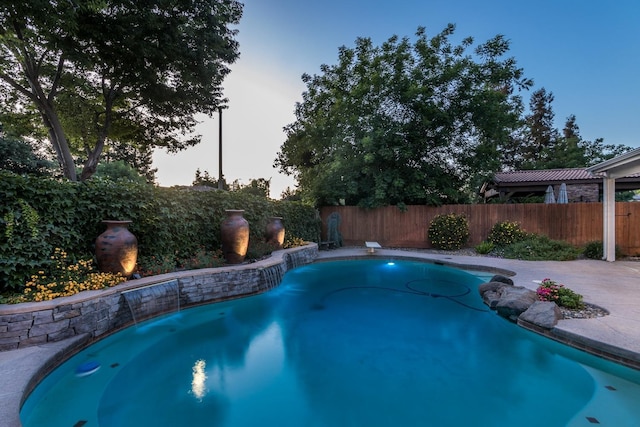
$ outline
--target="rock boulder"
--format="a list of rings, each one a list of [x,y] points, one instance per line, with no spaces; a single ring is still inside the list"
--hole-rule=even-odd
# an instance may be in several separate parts
[[[518,317],[530,307],[534,303],[538,300],[536,292],[532,290],[523,287],[509,286],[502,287],[502,289],[498,300],[495,305],[496,311],[502,316],[516,322]]]
[[[543,328],[549,329],[553,328],[562,317],[562,313],[559,307],[554,302],[542,301],[536,301],[524,312],[519,316],[518,321],[522,321],[530,323]]]

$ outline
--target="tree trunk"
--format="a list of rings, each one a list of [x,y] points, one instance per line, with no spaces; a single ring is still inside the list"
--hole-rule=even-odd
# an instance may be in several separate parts
[[[104,139],[100,138],[96,146],[89,154],[87,159],[84,164],[80,179],[82,181],[90,178],[96,171],[104,145]]]
[[[72,181],[77,181],[75,165],[62,125],[55,109],[46,96],[39,82],[35,79],[30,79],[30,81],[34,96],[32,98],[41,114],[44,123],[48,129],[49,136],[51,143],[56,151],[57,157],[63,173],[66,178]]]
[[[51,108],[46,108],[41,113],[45,124],[48,128],[49,138],[56,152],[58,160],[64,176],[71,181],[77,181],[77,176],[74,162],[67,140],[56,112]]]
[[[91,177],[95,172],[100,159],[112,120],[113,106],[116,95],[116,91],[114,87],[110,87],[106,91],[103,86],[103,92],[105,99],[105,103],[104,122],[101,124],[95,147],[91,150],[85,163],[81,175],[81,180],[83,181]]]

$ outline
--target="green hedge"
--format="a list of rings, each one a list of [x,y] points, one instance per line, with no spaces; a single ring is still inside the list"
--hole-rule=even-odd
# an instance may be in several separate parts
[[[132,220],[130,229],[138,239],[140,255],[157,255],[170,253],[182,257],[191,255],[201,248],[220,249],[220,225],[226,216],[225,209],[243,209],[250,226],[250,239],[261,240],[269,217],[283,216],[288,237],[296,237],[309,241],[317,241],[320,231],[319,217],[313,207],[297,202],[274,201],[242,193],[214,191],[196,191],[182,188],[162,188],[146,184],[95,179],[77,183],[30,176],[21,176],[0,170],[0,292],[20,291],[28,278],[46,265],[56,247],[64,249],[72,260],[92,257],[95,238],[104,231],[103,219]]]

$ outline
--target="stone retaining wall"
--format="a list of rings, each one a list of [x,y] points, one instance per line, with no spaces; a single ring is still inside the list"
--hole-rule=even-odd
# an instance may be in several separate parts
[[[311,263],[318,256],[318,246],[313,243],[303,247],[275,251],[270,258],[253,263],[215,268],[177,272],[128,281],[108,289],[97,291],[86,291],[73,296],[60,298],[51,301],[10,305],[0,304],[0,352],[56,341],[83,334],[89,334],[93,339],[131,325],[135,322],[171,311],[181,308],[230,299],[262,292],[278,285],[285,272],[300,265]],[[143,309],[135,319],[125,295],[159,285],[175,290],[154,294],[152,299],[146,298]]]

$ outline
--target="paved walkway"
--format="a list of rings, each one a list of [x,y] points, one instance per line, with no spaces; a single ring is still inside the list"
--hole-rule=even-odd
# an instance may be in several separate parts
[[[378,249],[374,255],[368,254],[366,247],[340,249],[320,252],[319,260],[344,257],[403,257],[408,256],[454,264],[468,268],[492,267],[516,273],[513,278],[516,285],[534,289],[538,286],[534,281],[550,278],[583,295],[586,302],[598,305],[608,310],[611,314],[601,318],[560,320],[555,331],[567,339],[592,348],[640,367],[640,262],[628,261],[618,261],[614,263],[592,260],[585,260],[558,262],[534,262],[470,256],[458,256],[417,251]],[[83,337],[77,337],[71,340],[0,353],[0,424],[7,427],[20,427],[19,411],[25,391],[29,389],[32,381],[42,376],[48,367],[65,358],[69,348],[83,341]]]

